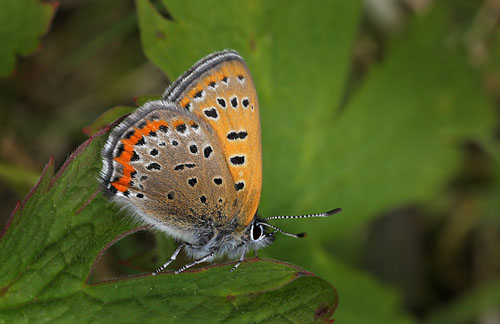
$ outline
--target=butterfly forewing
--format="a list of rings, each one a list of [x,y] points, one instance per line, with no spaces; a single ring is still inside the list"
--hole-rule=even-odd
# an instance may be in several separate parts
[[[204,223],[226,224],[228,215],[236,213],[236,190],[217,138],[210,125],[195,116],[184,112],[173,104],[161,100],[149,103],[129,116],[112,132],[103,152],[105,166],[101,175],[103,183],[108,191],[132,207],[146,221],[162,227],[168,227],[171,234],[186,241],[195,241],[189,236],[194,233],[194,229],[203,228]]]
[[[236,52],[226,51],[211,55],[198,62],[172,85],[164,94],[164,98],[169,101],[174,101],[185,112],[196,116],[207,123],[214,131],[218,142],[222,150],[225,162],[230,172],[237,198],[238,214],[229,216],[237,216],[240,224],[244,226],[248,225],[253,218],[259,204],[262,181],[262,168],[259,106],[255,87],[249,71],[244,61]]]

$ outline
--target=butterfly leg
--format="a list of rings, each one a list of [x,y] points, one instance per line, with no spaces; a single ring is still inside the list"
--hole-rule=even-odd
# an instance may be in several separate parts
[[[257,258],[258,258],[258,252],[256,247],[254,250],[254,257]]]
[[[211,253],[207,255],[188,264],[187,264],[175,271],[176,274],[178,274],[184,271],[189,268],[194,266],[198,264],[206,261],[214,256],[214,253]]]
[[[233,268],[229,271],[232,272],[238,268],[239,266],[243,261],[246,253],[245,252],[247,251],[243,252],[243,253],[238,261],[233,267]]]
[[[167,262],[153,272],[152,275],[156,275],[165,269],[169,264],[175,260],[180,250],[187,244],[184,242],[179,245],[170,258]]]

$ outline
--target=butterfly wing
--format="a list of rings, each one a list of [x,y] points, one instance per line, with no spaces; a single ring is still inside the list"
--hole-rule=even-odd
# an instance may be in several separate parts
[[[235,215],[242,226],[248,225],[252,220],[256,212],[260,198],[262,182],[261,134],[260,127],[259,106],[255,87],[249,71],[244,61],[238,53],[226,50],[222,52],[211,54],[198,62],[171,85],[164,94],[163,99],[177,103],[184,110],[204,121],[211,126],[223,151],[225,160],[233,181],[236,192],[238,208],[239,212]]]
[[[232,178],[215,134],[210,125],[195,116],[180,109],[173,103],[159,100],[148,103],[130,115],[112,131],[103,150],[103,168],[101,172],[101,181],[106,191],[131,209],[144,220],[169,233],[174,237],[195,244],[199,241],[198,233],[204,229],[209,231],[214,223],[226,223],[226,215],[234,213],[236,201],[236,194]]]

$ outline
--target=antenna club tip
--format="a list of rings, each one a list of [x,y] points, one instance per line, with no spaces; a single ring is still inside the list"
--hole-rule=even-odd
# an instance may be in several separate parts
[[[302,233],[297,234],[297,237],[302,238],[307,237],[307,233],[304,232]]]
[[[342,208],[338,208],[334,209],[326,213],[329,216],[335,214],[336,214],[342,211]]]

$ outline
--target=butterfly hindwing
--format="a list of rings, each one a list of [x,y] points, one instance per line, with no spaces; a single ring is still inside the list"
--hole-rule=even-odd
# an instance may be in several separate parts
[[[236,212],[236,193],[230,173],[224,159],[222,150],[210,125],[193,115],[185,113],[174,104],[163,101],[154,101],[148,103],[129,116],[113,130],[103,151],[104,167],[101,174],[102,182],[107,191],[130,207],[144,220],[165,229],[175,237],[191,242],[194,229],[203,228],[203,222],[213,222],[223,224],[227,221],[226,216]]]

